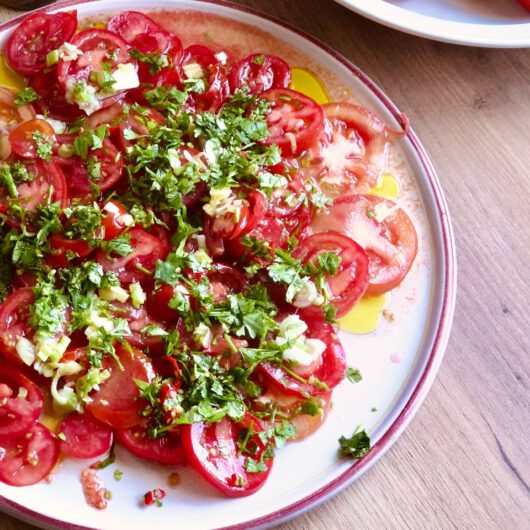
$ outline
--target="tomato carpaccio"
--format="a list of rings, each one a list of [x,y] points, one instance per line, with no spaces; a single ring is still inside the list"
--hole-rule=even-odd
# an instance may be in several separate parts
[[[393,135],[381,119],[362,107],[339,101],[321,106],[310,95],[293,89],[294,69],[283,57],[253,48],[226,49],[202,36],[176,35],[160,16],[126,10],[95,26],[83,22],[80,30],[75,11],[29,14],[10,35],[5,51],[12,68],[26,78],[26,88],[18,93],[0,87],[0,255],[0,481],[15,486],[31,485],[48,476],[61,456],[95,460],[112,451],[113,439],[138,458],[166,466],[191,465],[206,481],[229,497],[246,496],[261,488],[271,472],[276,450],[288,440],[301,440],[317,430],[331,409],[333,390],[346,376],[348,362],[334,323],[353,308],[364,295],[386,292],[403,282],[416,256],[417,237],[414,225],[400,204],[370,194],[384,170]],[[54,433],[40,422],[44,409],[63,419]]]

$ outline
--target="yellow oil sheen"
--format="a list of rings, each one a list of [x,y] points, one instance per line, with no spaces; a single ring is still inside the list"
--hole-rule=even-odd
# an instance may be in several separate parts
[[[385,294],[376,296],[365,296],[353,307],[351,311],[344,316],[338,319],[338,323],[339,329],[350,333],[359,334],[368,334],[376,329],[380,320],[386,301]]]
[[[2,54],[0,54],[0,86],[6,88],[16,91],[19,91],[23,89],[25,85],[23,77],[16,73],[11,68],[7,63],[6,57]]]
[[[304,68],[293,68],[292,73],[291,88],[311,98],[320,104],[330,103],[331,99],[324,85],[317,75]]]
[[[376,185],[370,190],[371,194],[379,196],[385,198],[397,198],[400,193],[400,184],[396,177],[390,174],[383,174]]]

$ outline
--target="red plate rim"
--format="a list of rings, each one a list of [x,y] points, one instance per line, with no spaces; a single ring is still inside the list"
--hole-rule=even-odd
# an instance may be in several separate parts
[[[409,399],[393,423],[373,447],[368,455],[354,463],[336,478],[311,494],[285,507],[258,518],[218,529],[216,530],[244,530],[269,528],[294,518],[328,500],[357,479],[375,463],[395,442],[410,422],[425,398],[433,382],[445,352],[452,324],[456,295],[456,260],[454,238],[447,205],[441,186],[432,163],[419,139],[411,127],[406,135],[424,170],[433,195],[441,231],[443,265],[442,272],[444,285],[438,325],[425,367]],[[284,21],[255,9],[239,5],[223,0],[194,0],[198,3],[218,5],[254,15],[272,22],[302,37],[322,49],[343,65],[373,93],[400,125],[404,125],[402,113],[381,89],[360,69],[328,45],[311,35]],[[0,505],[19,518],[45,527],[73,530],[97,530],[97,528],[68,523],[62,520],[49,517],[0,495]],[[67,0],[32,11],[37,12],[56,11],[82,4],[89,3],[94,0]],[[4,31],[19,24],[27,13],[0,25],[0,31]]]

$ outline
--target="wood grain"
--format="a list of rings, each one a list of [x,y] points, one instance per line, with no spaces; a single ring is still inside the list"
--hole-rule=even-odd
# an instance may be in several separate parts
[[[408,116],[435,163],[448,200],[456,234],[459,264],[459,290],[453,332],[442,369],[425,403],[404,435],[386,456],[358,482],[327,503],[280,527],[284,530],[304,529],[319,530],[360,528],[379,529],[527,529],[530,523],[529,335],[530,264],[530,50],[488,50],[437,43],[390,30],[357,16],[330,0],[245,0],[237,3],[258,8],[294,24],[332,46],[370,75]],[[0,514],[0,530],[34,528]],[[0,19],[6,19],[15,13],[2,8]]]

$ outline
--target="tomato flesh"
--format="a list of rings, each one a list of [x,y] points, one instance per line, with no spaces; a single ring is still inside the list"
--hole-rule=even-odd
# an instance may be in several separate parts
[[[58,431],[64,435],[64,438],[60,443],[61,449],[66,455],[80,459],[86,459],[98,457],[107,452],[111,447],[113,436],[112,430],[106,425],[96,420],[86,413],[82,414],[75,413],[70,415],[62,421]]]

